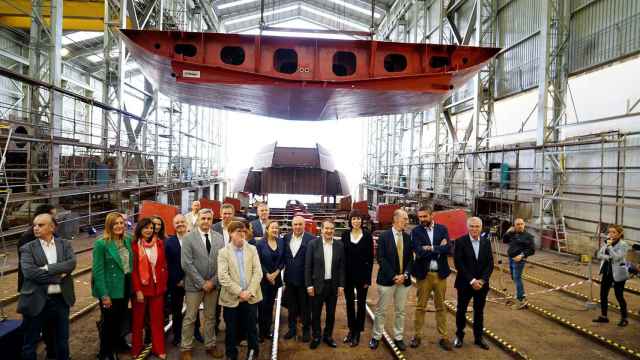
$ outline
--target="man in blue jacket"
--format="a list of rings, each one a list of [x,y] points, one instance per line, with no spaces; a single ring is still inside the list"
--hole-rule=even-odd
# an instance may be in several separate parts
[[[378,240],[377,259],[379,266],[377,277],[378,302],[376,307],[372,338],[369,343],[369,347],[374,351],[378,347],[384,328],[387,305],[393,300],[395,312],[393,335],[395,345],[402,351],[406,350],[406,346],[403,340],[406,301],[411,284],[410,274],[413,262],[413,254],[410,237],[404,230],[408,222],[408,216],[405,210],[399,209],[394,212],[392,229],[382,232]]]
[[[439,344],[444,350],[451,351],[452,347],[447,334],[446,314],[444,302],[447,284],[447,278],[451,272],[447,258],[450,251],[449,235],[446,226],[434,223],[432,217],[432,209],[428,207],[421,207],[417,213],[420,224],[411,231],[411,238],[415,257],[412,274],[417,280],[417,300],[414,321],[415,334],[410,343],[411,348],[416,348],[420,346],[423,333],[424,320],[428,301],[433,292],[437,329],[441,337]]]
[[[292,233],[284,235],[285,251],[285,269],[284,273],[285,293],[285,298],[289,309],[288,313],[289,331],[284,335],[284,339],[290,339],[296,336],[297,329],[296,325],[298,317],[302,320],[302,342],[310,342],[310,329],[311,315],[309,303],[309,299],[305,285],[305,262],[306,250],[310,241],[314,239],[314,236],[304,231],[305,221],[302,216],[297,216],[292,219]]]

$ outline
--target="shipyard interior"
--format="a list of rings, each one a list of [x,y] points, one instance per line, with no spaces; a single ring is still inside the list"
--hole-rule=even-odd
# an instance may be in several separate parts
[[[296,360],[361,359],[640,359],[640,23],[639,0],[0,0],[0,358],[9,360],[224,359]]]

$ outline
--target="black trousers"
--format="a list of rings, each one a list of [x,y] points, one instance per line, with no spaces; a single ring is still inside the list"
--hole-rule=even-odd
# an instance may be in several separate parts
[[[605,272],[601,279],[600,295],[601,305],[601,312],[604,317],[607,317],[608,305],[608,297],[611,287],[613,287],[616,298],[619,304],[621,316],[624,320],[628,317],[627,304],[624,298],[624,289],[626,281],[616,282],[614,281],[613,276],[611,272]]]
[[[296,322],[298,317],[301,319],[303,332],[304,334],[310,330],[311,316],[311,311],[309,307],[309,297],[305,286],[297,286],[290,284],[286,284],[285,293],[287,299],[288,309],[288,319],[290,331],[294,334],[296,333]]]
[[[63,298],[60,294],[49,296],[42,311],[37,316],[23,316],[24,341],[22,351],[22,360],[37,360],[37,355],[36,351],[42,329],[46,326],[54,327],[55,331],[55,343],[54,347],[57,360],[69,360],[69,307]]]
[[[278,287],[267,282],[261,282],[261,287],[263,299],[259,304],[259,315],[258,319],[259,323],[259,333],[260,337],[268,337],[271,332],[271,325],[273,321],[273,309]]]
[[[335,320],[335,315],[337,300],[337,289],[332,284],[332,280],[325,280],[321,289],[315,289],[315,296],[311,297],[312,307],[312,330],[314,338],[320,338],[321,334],[325,337],[332,337]],[[321,317],[323,305],[325,305],[325,325],[323,334],[321,331]]]
[[[366,314],[366,301],[368,289],[361,285],[356,285],[347,283],[344,290],[345,291],[346,307],[348,322],[348,326],[349,330],[353,335],[364,331],[364,326]]]
[[[100,343],[100,354],[105,355],[116,353],[122,340],[121,331],[123,324],[127,319],[127,312],[128,310],[129,296],[121,299],[111,299],[112,304],[110,308],[105,308],[100,302],[101,318],[101,324],[99,333]]]
[[[257,304],[250,304],[246,302],[240,302],[238,306],[234,308],[229,307],[225,307],[223,314],[226,327],[225,336],[225,354],[228,359],[235,360],[238,356],[237,346],[238,342],[239,328],[243,329],[243,335],[246,336],[248,343],[248,351],[254,350],[253,359],[257,359],[259,351],[258,339],[256,323],[257,323]]]
[[[489,291],[488,286],[476,291],[470,286],[457,289],[458,295],[458,299],[456,315],[456,336],[462,340],[464,336],[464,329],[466,325],[466,311],[470,301],[473,299],[473,333],[476,341],[482,339],[483,333],[483,327],[484,309],[486,302],[486,298]]]

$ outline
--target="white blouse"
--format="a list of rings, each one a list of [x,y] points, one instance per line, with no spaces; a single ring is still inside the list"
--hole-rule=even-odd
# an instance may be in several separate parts
[[[351,243],[356,244],[358,244],[361,239],[363,235],[363,234],[361,231],[357,237],[354,237],[354,235],[352,231],[350,234],[350,239]]]

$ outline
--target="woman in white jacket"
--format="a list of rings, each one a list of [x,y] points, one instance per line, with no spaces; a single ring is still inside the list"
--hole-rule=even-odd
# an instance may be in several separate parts
[[[598,258],[602,260],[600,265],[601,283],[600,291],[601,311],[602,315],[592,321],[602,323],[608,323],[607,313],[608,307],[608,295],[612,286],[614,289],[615,295],[620,307],[621,319],[617,326],[628,326],[627,313],[627,305],[623,295],[626,280],[629,278],[629,274],[626,262],[626,256],[628,249],[628,245],[621,239],[623,235],[623,228],[619,225],[610,225],[608,229],[608,239],[598,252]]]

